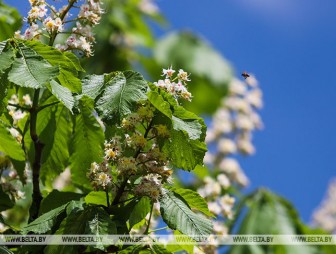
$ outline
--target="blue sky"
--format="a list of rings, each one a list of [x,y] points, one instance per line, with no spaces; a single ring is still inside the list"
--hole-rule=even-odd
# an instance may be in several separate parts
[[[250,190],[260,186],[265,186],[290,200],[295,205],[303,219],[308,223],[312,213],[323,197],[330,179],[336,175],[336,109],[334,105],[336,101],[336,17],[334,13],[336,2],[331,0],[322,1],[304,0],[218,0],[207,1],[203,0],[195,1],[191,0],[169,1],[159,0],[159,6],[171,25],[170,29],[187,29],[196,32],[204,37],[232,63],[238,75],[243,70],[254,73],[259,80],[264,93],[265,107],[261,113],[266,128],[255,135],[256,155],[241,161],[244,168],[251,180]]]
[[[336,17],[334,13],[336,1],[292,0],[184,0],[175,1],[158,0],[158,4],[171,25],[169,29],[187,29],[196,32],[205,38],[232,63],[238,74],[244,70],[254,73],[259,80],[264,93],[265,107],[261,113],[266,128],[255,135],[256,155],[241,162],[252,183],[248,190],[261,186],[265,186],[289,199],[299,211],[304,221],[308,222],[312,213],[323,197],[330,179],[336,175],[336,106],[336,77],[335,73],[336,59]],[[23,14],[28,10],[28,1],[20,1]],[[17,1],[7,0],[9,4],[16,5]]]

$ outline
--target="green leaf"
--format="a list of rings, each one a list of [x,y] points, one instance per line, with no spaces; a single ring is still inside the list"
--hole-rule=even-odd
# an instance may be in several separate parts
[[[78,74],[78,69],[82,70],[79,64],[78,59],[76,62],[75,56],[71,53],[66,54],[60,51],[53,47],[44,44],[38,41],[20,41],[35,51],[39,55],[49,63],[53,66],[59,66],[59,75],[57,77],[61,85],[73,92],[81,93],[81,81],[77,78]]]
[[[244,199],[245,204],[248,205],[248,209],[247,214],[245,209],[240,210],[246,215],[239,227],[238,234],[254,234],[265,235],[269,234],[284,235],[298,235],[305,234],[305,230],[303,225],[301,222],[297,213],[289,202],[278,196],[264,189],[259,189]],[[230,248],[229,253],[232,254],[258,253],[263,254],[276,254],[281,253],[292,254],[301,253],[310,254],[317,253],[318,246],[298,245],[269,245],[264,246],[250,245],[235,245]],[[241,221],[239,218],[235,221]]]
[[[102,95],[98,100],[96,104],[98,110],[102,112],[102,117],[109,120],[112,119],[119,122],[121,117],[130,113],[131,113],[133,107],[138,101],[146,98],[147,83],[139,73],[131,71],[125,71],[123,72],[118,72],[111,75],[111,79],[107,83]]]
[[[56,177],[65,169],[68,164],[68,161],[70,157],[69,152],[69,148],[72,132],[72,125],[71,116],[69,111],[66,107],[62,105],[57,106],[44,109],[38,117],[38,122],[41,123],[41,120],[47,120],[47,124],[43,130],[40,134],[40,138],[45,145],[42,154],[41,174],[40,176],[43,183],[49,186],[51,186]]]
[[[84,72],[85,72],[85,70],[81,65],[79,60],[76,55],[71,52],[67,51],[63,52],[63,53],[72,63],[77,71]]]
[[[127,223],[128,222],[135,205],[137,204],[137,201],[136,200],[132,200],[126,204],[122,204],[119,206],[112,206],[111,209],[111,213],[113,216],[113,220],[116,224],[118,229],[118,233],[120,234],[124,234],[129,233],[129,229]]]
[[[151,90],[148,94],[148,98],[155,107],[155,108],[168,117],[171,121],[170,139],[164,140],[163,150],[168,156],[172,158],[171,162],[173,166],[187,170],[193,170],[198,164],[202,165],[204,156],[207,149],[204,141],[206,133],[206,127],[202,118],[199,117],[193,113],[188,111],[178,104],[176,100],[171,95],[156,87],[150,84],[149,85]]]
[[[1,75],[1,71],[0,73],[0,116],[1,116],[3,111],[6,107],[5,99],[7,95],[9,86],[7,78],[7,75]]]
[[[142,253],[143,250],[146,249],[146,246],[145,246],[138,244],[140,245],[133,245],[126,248],[117,252],[119,254],[138,254]]]
[[[116,229],[115,225],[111,220],[106,212],[101,208],[94,206],[88,206],[83,209],[72,210],[69,214],[62,222],[59,229],[57,230],[55,234],[75,234],[73,235],[87,234],[99,236],[99,235],[114,234],[116,233]],[[79,246],[63,245],[50,245],[45,249],[45,253],[57,253],[59,254],[78,253],[77,250]],[[94,247],[99,249],[104,250],[104,246],[99,243]]]
[[[86,95],[93,99],[96,99],[99,94],[101,93],[101,89],[104,87],[105,83],[105,75],[87,75],[82,81],[82,94],[85,95]]]
[[[151,246],[151,248],[154,252],[156,254],[172,254],[172,252],[168,251],[163,245],[155,244]]]
[[[115,234],[116,232],[116,227],[114,222],[110,219],[109,215],[104,209],[94,206],[93,206],[88,209],[90,210],[87,222],[87,226],[85,230],[86,235],[87,234],[99,236],[100,235],[104,235]]]
[[[135,205],[130,215],[129,220],[129,229],[132,229],[134,225],[135,225],[140,222],[146,217],[149,212],[150,214],[151,206],[152,205],[150,199],[147,197],[142,197],[139,202]]]
[[[15,253],[11,251],[5,247],[1,246],[0,247],[0,254],[13,254]]]
[[[76,120],[74,136],[73,143],[73,153],[70,158],[71,166],[72,181],[79,186],[87,189],[91,189],[90,183],[86,175],[90,167],[91,163],[96,162],[101,162],[103,155],[104,133],[102,128],[99,124],[96,118],[93,114],[93,101],[85,95],[79,102],[80,114],[76,116]]]
[[[90,193],[85,196],[85,200],[86,204],[89,204],[102,205],[106,207],[107,207],[106,192],[104,191],[91,191]],[[112,200],[112,196],[110,192],[109,195],[109,199]]]
[[[166,141],[163,147],[163,151],[171,157],[171,162],[173,166],[189,171],[194,169],[198,164],[203,164],[203,159],[205,154],[207,150],[206,145],[204,142],[197,140],[190,140],[187,134],[181,131],[172,130],[170,133],[170,139]]]
[[[15,32],[16,31],[20,29],[22,21],[22,19],[17,9],[11,7],[7,5],[6,5],[0,1],[0,32],[1,30],[0,37],[0,41],[7,39],[13,36]]]
[[[2,187],[0,187],[0,212],[4,211],[13,207],[14,206],[14,202],[11,200],[7,194],[3,192]]]
[[[69,203],[67,203],[44,214],[40,216],[35,220],[26,226],[22,228],[22,234],[26,234],[30,232],[33,232],[39,234],[45,233],[51,230],[54,226],[56,224],[65,217],[65,211],[68,204]]]
[[[115,223],[111,220],[109,215],[106,211],[101,208],[94,206],[95,207],[90,207],[90,215],[88,216],[87,223],[85,231],[85,234],[96,235],[96,236],[117,234],[117,229]],[[105,246],[101,243],[97,243],[94,247],[101,250],[105,250]]]
[[[0,74],[10,67],[14,61],[13,56],[14,58],[14,55],[12,49],[9,49],[8,45],[8,41],[9,40],[0,42]]]
[[[75,100],[71,92],[68,88],[62,86],[54,80],[51,80],[50,85],[51,89],[50,89],[52,94],[58,99],[71,111],[75,103]]]
[[[148,99],[155,108],[159,111],[165,115],[170,119],[172,118],[172,112],[170,108],[170,104],[165,100],[159,92],[158,88],[157,88],[152,85],[150,86],[151,90],[147,93]]]
[[[160,209],[162,217],[166,224],[172,229],[176,229],[180,231],[180,232],[193,238],[193,236],[209,236],[212,231],[212,222],[208,219],[198,214],[195,214],[188,206],[180,197],[180,196],[173,192],[168,192],[164,194],[160,200]]]
[[[212,217],[216,217],[209,211],[207,203],[204,198],[200,196],[197,192],[194,191],[189,189],[179,188],[171,187],[173,188],[168,188],[175,193],[176,193],[182,197],[183,199],[188,205],[191,208],[201,212],[206,215]]]
[[[61,192],[57,190],[53,190],[49,195],[42,200],[40,208],[39,213],[42,214],[46,213],[63,205],[64,205],[73,200],[79,200],[82,196],[83,198],[83,194],[76,193],[72,192]]]
[[[52,79],[59,75],[59,66],[53,66],[49,63],[42,57],[36,53],[33,49],[23,43],[19,41],[15,41],[16,48],[21,56],[14,59],[14,62],[8,76],[9,81],[19,86],[25,87],[36,88],[43,88]]]
[[[11,158],[12,158],[19,161],[24,161],[25,159],[25,154],[21,146],[17,141],[10,133],[8,129],[6,127],[1,121],[0,124],[0,151],[4,153]]]
[[[197,244],[196,241],[192,239],[189,237],[187,237],[177,230],[173,230],[174,240],[178,245],[173,245],[171,244],[167,245],[167,249],[175,253],[176,252],[180,252],[183,250],[187,253],[193,253],[194,251],[194,246],[198,245]],[[192,242],[194,242],[194,244],[189,244]],[[186,244],[186,242],[187,241],[190,243]],[[182,236],[184,237],[181,237]]]
[[[176,130],[180,130],[188,134],[189,138],[193,140],[200,139],[204,141],[206,131],[206,127],[202,118],[199,117],[191,112],[186,110],[182,107],[180,106],[176,106],[178,107],[175,107],[172,119],[173,123],[173,128]]]

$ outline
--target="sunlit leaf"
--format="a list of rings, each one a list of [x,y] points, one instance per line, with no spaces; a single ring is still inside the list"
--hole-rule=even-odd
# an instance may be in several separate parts
[[[212,231],[212,222],[208,219],[198,214],[195,214],[182,199],[178,195],[173,192],[168,192],[164,194],[160,200],[160,209],[163,220],[165,221],[170,228],[179,230],[180,232],[193,238],[193,236],[209,236]]]
[[[129,219],[129,223],[130,229],[136,224],[143,220],[150,211],[151,209],[151,202],[149,198],[147,197],[142,197],[139,202],[135,205],[130,215]]]
[[[183,188],[177,188],[173,187],[168,189],[176,193],[181,196],[188,205],[191,208],[201,212],[206,215],[212,217],[216,217],[209,211],[207,203],[204,198],[203,198],[196,192],[192,190]]]
[[[102,113],[102,117],[106,119],[112,119],[118,122],[120,121],[120,118],[130,113],[135,104],[139,101],[146,98],[147,83],[139,73],[131,71],[127,71],[123,72],[119,72],[112,76],[110,80],[107,82],[106,86],[102,95],[98,100],[96,104],[98,109]]]
[[[43,88],[52,79],[59,75],[59,66],[53,66],[41,56],[37,54],[34,50],[20,41],[15,41],[15,46],[20,56],[15,58],[12,66],[8,74],[8,79],[15,84],[19,86],[33,88]]]
[[[79,93],[81,90],[81,82],[78,78],[78,70],[83,71],[78,61],[75,56],[71,53],[64,53],[60,51],[53,47],[43,44],[38,41],[20,41],[24,44],[29,47],[33,50],[46,61],[53,66],[59,66],[59,74],[57,77],[61,85],[69,89],[70,91]]]

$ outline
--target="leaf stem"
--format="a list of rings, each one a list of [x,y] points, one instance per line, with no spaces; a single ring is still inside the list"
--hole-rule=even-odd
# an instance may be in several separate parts
[[[149,233],[155,232],[167,229],[170,227],[166,226],[164,227],[162,227],[154,230],[150,230]]]
[[[30,135],[34,145],[35,155],[32,167],[33,179],[33,187],[32,200],[32,204],[30,208],[30,221],[31,221],[37,218],[40,206],[42,199],[39,182],[40,174],[41,163],[42,151],[44,146],[39,139],[37,132],[37,124],[38,104],[40,92],[40,89],[36,89],[34,93],[33,104],[30,110]]]
[[[30,109],[31,108],[21,106],[16,104],[8,103],[8,106],[11,106],[25,111],[29,111]]]
[[[44,105],[40,107],[39,106],[37,110],[38,112],[48,107],[59,103],[59,101],[54,101],[56,102],[53,102],[49,104]]]
[[[108,190],[109,189],[105,188],[106,197],[107,207],[109,208],[110,207],[110,203],[109,198]]]

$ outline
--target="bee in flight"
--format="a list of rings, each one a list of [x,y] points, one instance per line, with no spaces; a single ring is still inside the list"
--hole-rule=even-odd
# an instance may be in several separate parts
[[[245,71],[240,75],[245,79],[249,77],[251,76]]]

